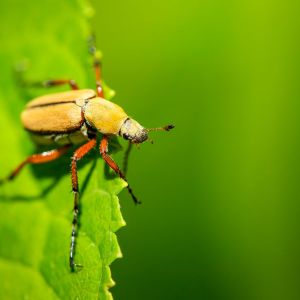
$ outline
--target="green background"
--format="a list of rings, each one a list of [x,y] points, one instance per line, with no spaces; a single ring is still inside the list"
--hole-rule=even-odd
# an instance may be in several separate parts
[[[99,45],[104,54],[104,74],[106,81],[118,92],[115,100],[144,125],[150,127],[172,122],[177,126],[173,132],[152,134],[155,143],[143,145],[139,151],[134,151],[130,161],[129,180],[144,203],[134,208],[125,190],[121,195],[122,213],[128,225],[118,233],[120,245],[125,258],[112,264],[113,276],[118,285],[112,290],[116,299],[262,299],[300,299],[299,240],[299,181],[300,177],[299,152],[299,52],[299,6],[296,1],[218,1],[168,0],[130,1],[94,1],[97,11],[95,25]]]
[[[112,275],[117,284],[112,290],[115,299],[144,300],[162,299],[245,300],[291,300],[300,298],[299,191],[300,167],[299,148],[299,77],[299,6],[296,1],[205,1],[193,0],[105,1],[93,0],[96,12],[93,23],[98,45],[104,54],[103,74],[106,81],[117,93],[114,101],[121,105],[130,115],[148,128],[173,123],[177,126],[171,133],[153,133],[154,145],[147,143],[134,150],[130,159],[128,179],[143,204],[135,207],[125,190],[120,196],[123,216],[128,225],[117,233],[124,258],[112,263]],[[1,99],[10,99],[2,104],[10,114],[0,121],[7,137],[2,143],[1,175],[16,161],[10,161],[10,154],[20,160],[31,148],[25,132],[15,137],[7,133],[10,127],[19,128],[11,119],[19,114],[17,91],[7,93],[1,85]],[[50,66],[46,53],[53,44],[42,44],[48,38],[35,36],[31,43],[35,46],[37,59],[41,65],[31,62],[31,77],[52,75],[65,66],[74,66],[74,77],[81,85],[86,81],[82,66],[74,58],[87,45],[79,44],[69,62],[62,56]],[[53,17],[53,27],[62,46],[57,53],[69,53],[64,33],[82,29],[70,26],[74,14],[65,10],[66,20],[65,27],[56,23],[56,12],[59,8],[51,6],[46,8]],[[1,63],[3,74],[11,71],[6,58],[16,42],[9,39],[9,11],[15,9],[13,0],[11,7],[6,3],[7,12],[2,19],[1,38],[7,43]],[[67,280],[68,269],[59,261],[65,273],[56,270],[55,284],[63,288],[62,282]],[[36,182],[32,183],[29,170],[19,179],[31,184],[26,193],[42,189]],[[39,18],[39,9],[34,12],[18,9],[21,19],[24,15],[33,22]],[[25,229],[40,218],[22,218],[18,215],[19,226]],[[65,187],[69,180],[66,176],[54,188],[53,194],[65,193]],[[64,253],[69,241],[66,237],[66,246],[51,252],[54,257],[58,251]],[[49,204],[55,210],[59,210],[59,198]],[[20,195],[22,187],[16,182],[14,186]],[[64,201],[65,212],[69,212],[69,202]],[[15,251],[26,260],[26,256],[16,247]],[[26,296],[16,285],[16,294]],[[94,223],[82,222],[91,228]],[[89,219],[86,209],[83,218]],[[37,32],[44,29],[37,24]],[[24,144],[22,151],[15,148]],[[89,182],[98,182],[95,176]],[[10,209],[10,203],[1,206]],[[62,75],[69,74],[66,67]],[[117,160],[123,160],[120,153]],[[0,241],[2,247],[7,241]],[[32,286],[40,284],[33,281]],[[25,211],[26,203],[22,202]]]

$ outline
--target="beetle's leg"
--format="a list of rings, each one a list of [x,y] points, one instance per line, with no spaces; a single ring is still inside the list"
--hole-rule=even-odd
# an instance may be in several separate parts
[[[20,65],[16,66],[15,72],[16,78],[18,82],[21,86],[28,87],[42,87],[47,88],[61,85],[68,84],[72,90],[78,90],[79,88],[75,80],[65,79],[50,80],[36,81],[27,80],[24,76],[24,72],[26,71],[27,67],[23,64],[18,64]]]
[[[77,170],[77,162],[86,155],[89,151],[95,147],[96,143],[96,137],[85,144],[83,145],[75,151],[73,157],[72,155],[71,170],[72,188],[74,195],[74,204],[73,217],[72,228],[70,248],[70,252],[69,261],[71,269],[73,272],[75,269],[75,267],[81,267],[81,265],[75,264],[74,260],[75,252],[75,241],[77,233],[77,229],[79,209],[79,190]]]
[[[101,65],[101,61],[96,58],[96,56],[95,55],[94,66],[96,77],[96,83],[97,95],[102,98],[104,98],[104,94],[102,84],[102,80]]]
[[[98,50],[97,49],[95,45],[95,37],[93,34],[89,39],[89,50],[93,57],[93,64],[95,72],[96,82],[97,95],[102,98],[104,98],[104,94],[102,84],[102,69],[101,71],[102,64],[101,59],[102,55],[100,51]]]
[[[134,194],[125,176],[120,169],[113,159],[107,154],[108,150],[108,138],[107,136],[103,136],[103,137],[100,144],[100,152],[103,158],[110,168],[112,168],[119,176],[121,178],[128,184],[127,187],[128,191],[132,198],[135,204],[139,204],[141,203]]]
[[[132,149],[132,143],[130,142],[128,142],[128,146],[124,154],[123,167],[123,172],[125,176],[127,174],[128,166],[128,162],[130,153]]]
[[[51,87],[58,86],[66,84],[68,84],[72,90],[78,90],[79,88],[75,80],[72,80],[59,79],[55,80],[47,80],[42,82],[43,86],[46,87]]]
[[[16,177],[26,164],[40,164],[49,162],[57,159],[64,154],[65,154],[67,150],[71,147],[71,145],[67,145],[62,147],[61,148],[48,151],[38,154],[34,154],[29,157],[20,164],[9,176],[4,179],[0,180],[0,184],[4,182],[4,181],[8,181],[12,180]]]
[[[33,82],[28,82],[24,81],[21,83],[25,86],[32,87],[42,87],[47,88],[68,84],[72,90],[78,90],[79,88],[75,80],[61,79],[54,80],[50,79],[52,80],[48,80]]]

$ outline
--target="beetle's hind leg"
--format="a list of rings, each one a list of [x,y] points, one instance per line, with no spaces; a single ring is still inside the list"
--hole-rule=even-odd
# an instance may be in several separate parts
[[[61,147],[61,148],[48,151],[38,154],[34,154],[30,156],[21,163],[17,168],[12,171],[10,175],[0,181],[0,184],[2,184],[6,181],[10,181],[14,179],[20,172],[24,167],[25,165],[30,164],[40,164],[49,162],[57,159],[67,152],[67,150],[72,146],[68,145]]]
[[[71,172],[72,186],[72,190],[74,194],[74,204],[73,215],[72,228],[70,248],[69,264],[72,271],[75,271],[76,267],[79,268],[83,266],[74,262],[75,250],[75,239],[76,241],[78,223],[79,205],[79,188],[77,170],[77,162],[81,159],[91,150],[95,147],[96,143],[96,138],[94,138],[76,150],[71,160]]]

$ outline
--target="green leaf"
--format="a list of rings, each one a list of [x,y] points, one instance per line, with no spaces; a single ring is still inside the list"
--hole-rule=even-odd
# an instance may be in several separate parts
[[[43,165],[27,166],[15,180],[0,186],[0,299],[112,299],[107,289],[113,285],[109,266],[121,253],[114,232],[125,224],[121,215],[117,195],[126,184],[114,176],[104,165],[103,160],[99,158],[99,152],[95,150],[79,163],[79,173],[81,212],[79,220],[80,226],[77,241],[75,261],[85,266],[78,272],[70,272],[68,260],[73,209],[73,196],[71,192],[71,181],[69,172],[72,149],[63,159]],[[36,151],[27,134],[22,128],[19,116],[26,102],[35,96],[69,88],[64,87],[46,91],[22,88],[17,85],[14,70],[16,64],[26,65],[25,77],[32,80],[43,80],[51,78],[66,78],[75,79],[81,88],[94,87],[95,83],[91,59],[88,53],[87,38],[90,33],[87,17],[93,11],[86,1],[66,0],[62,1],[56,0],[31,1],[19,0],[3,0],[0,5],[0,63],[1,67],[0,84],[0,117],[1,135],[0,178],[5,176],[26,157]]]

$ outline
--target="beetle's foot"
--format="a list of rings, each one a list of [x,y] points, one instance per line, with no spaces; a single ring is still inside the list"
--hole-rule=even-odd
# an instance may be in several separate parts
[[[175,128],[175,125],[171,124],[164,127],[165,132],[166,131],[170,131],[170,130]]]
[[[78,272],[82,270],[83,269],[83,265],[82,264],[78,264],[73,262],[70,262],[70,267],[72,272]]]
[[[29,65],[30,63],[28,59],[24,59],[20,61],[15,64],[14,67],[15,72],[19,73],[23,73],[25,72],[29,69]]]
[[[135,198],[134,201],[135,205],[138,205],[143,203],[139,200],[139,199]]]
[[[15,78],[16,78],[17,83],[21,86],[26,86],[26,81],[24,77],[24,73],[29,69],[29,60],[23,59],[25,60],[20,61],[14,65]]]

